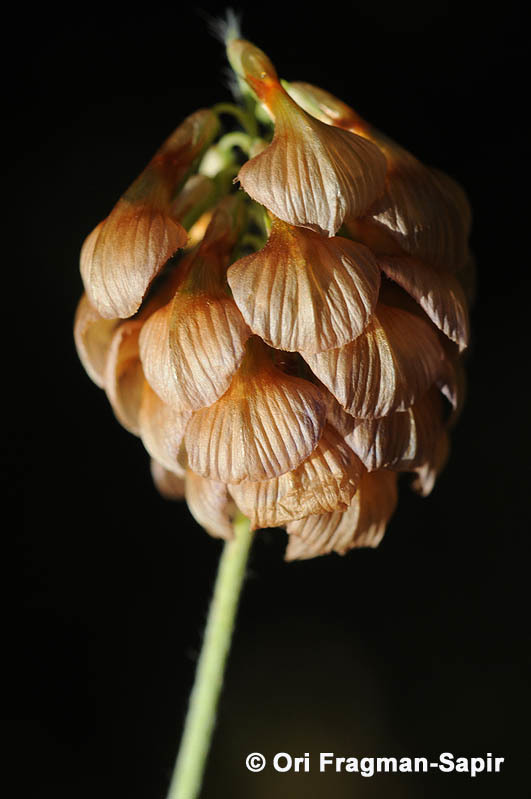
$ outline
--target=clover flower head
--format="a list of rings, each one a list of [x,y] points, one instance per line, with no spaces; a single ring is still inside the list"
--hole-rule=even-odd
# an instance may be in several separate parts
[[[365,546],[377,547],[396,506],[399,474],[414,473],[413,489],[428,495],[448,457],[450,432],[462,407],[464,390],[462,356],[469,343],[470,278],[474,268],[468,245],[470,211],[464,192],[449,176],[426,166],[322,88],[281,80],[268,56],[228,26],[226,33],[227,56],[239,82],[241,105],[198,110],[182,122],[83,245],[80,266],[85,289],[76,314],[74,333],[78,354],[90,378],[106,392],[118,421],[141,440],[152,459],[152,477],[163,497],[186,497],[191,513],[212,536],[231,538],[237,508],[250,518],[253,527],[284,527],[289,535],[286,559],[293,560]],[[228,111],[241,123],[242,129],[226,131],[222,119]]]

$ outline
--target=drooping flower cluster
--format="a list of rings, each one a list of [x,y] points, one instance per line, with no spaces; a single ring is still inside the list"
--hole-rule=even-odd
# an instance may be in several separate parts
[[[245,130],[220,134],[220,115],[232,111],[227,105],[196,111],[181,124],[82,247],[81,269],[85,290],[76,314],[75,339],[79,355],[92,381],[105,390],[120,423],[140,438],[151,457],[154,482],[165,497],[185,496],[193,516],[213,535],[229,539],[237,507],[258,527],[284,527],[289,535],[288,560],[378,544],[397,502],[397,478],[401,472],[414,472],[414,489],[428,495],[448,455],[448,435],[463,401],[464,379],[460,356],[469,341],[468,315],[473,265],[468,249],[470,214],[465,194],[451,178],[427,166],[367,124],[353,110],[323,90],[306,84],[281,82],[267,55],[243,39],[229,38],[228,57],[242,87],[242,107],[232,109]]]

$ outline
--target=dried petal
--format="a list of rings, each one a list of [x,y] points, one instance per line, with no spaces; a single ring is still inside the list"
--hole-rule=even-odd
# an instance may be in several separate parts
[[[290,522],[286,527],[290,537],[285,556],[286,560],[304,559],[333,552],[344,554],[353,547],[377,547],[383,537],[387,523],[394,511],[397,501],[397,473],[382,471],[365,473],[349,508],[343,513],[338,511],[320,515],[313,515],[299,521]]]
[[[139,436],[139,414],[144,378],[141,364],[139,359],[138,338],[143,322],[139,320],[122,322],[116,329],[108,351],[104,373],[104,385],[109,401],[118,420],[129,432]]]
[[[432,458],[438,438],[442,430],[443,418],[442,399],[434,386],[412,406],[405,411],[399,411],[378,419],[356,419],[353,432],[346,436],[346,441],[360,458],[369,472],[384,468],[392,468],[398,470],[409,471]]]
[[[371,252],[364,246],[341,237],[325,238],[307,229],[294,227],[275,219],[266,248],[241,259],[230,267],[227,274],[234,298],[250,328],[272,346],[284,350],[314,352],[341,346],[352,340],[362,332],[367,325],[377,301],[380,278],[376,262]]]
[[[172,302],[152,316],[145,325],[140,339],[141,357],[147,379],[162,399],[177,410],[182,411],[203,408],[212,404],[226,392],[244,356],[246,342],[250,333],[239,311],[229,297],[219,297],[214,300],[207,296],[187,295],[178,293]]]
[[[190,413],[177,413],[164,403],[151,388],[148,382],[144,380],[139,417],[139,429],[143,444],[151,456],[167,469],[175,473],[180,477],[184,477],[184,469],[179,460],[185,429],[190,417]]]
[[[200,110],[186,119],[160,149],[146,168],[118,202],[110,214],[85,240],[81,254],[81,273],[90,302],[104,318],[129,317],[137,311],[149,285],[170,257],[187,242],[187,234],[181,224],[173,218],[171,208],[172,196],[194,161],[217,130],[217,118],[210,110]]]
[[[417,301],[434,324],[449,338],[458,344],[460,351],[466,348],[469,342],[469,320],[466,299],[462,288],[456,277],[447,272],[438,272],[428,265],[409,257],[381,257],[378,261],[385,274],[403,288]]]
[[[112,338],[117,326],[121,320],[115,319],[105,319],[93,308],[85,294],[83,294],[77,307],[74,325],[74,336],[77,353],[88,375],[98,387],[103,388],[105,363]]]
[[[349,506],[364,471],[361,462],[344,441],[330,426],[326,426],[321,439],[312,454],[296,469],[267,481],[257,482],[243,482],[228,488],[242,512],[250,518],[254,528],[271,527],[312,514],[345,509]]]
[[[223,483],[205,478],[187,468],[185,482],[186,500],[191,514],[202,527],[213,536],[229,540],[234,537],[232,521],[235,511],[235,507],[227,492],[227,486]]]
[[[397,410],[404,410],[414,403],[445,370],[443,350],[435,332],[427,322],[406,311],[379,303],[371,323],[359,337],[344,347],[310,355],[302,353],[314,373],[350,414],[362,418],[376,418],[387,415]]]
[[[470,210],[465,194],[458,184],[442,172],[425,166],[405,150],[392,142],[387,141],[380,145],[386,154],[389,168],[387,176],[385,193],[371,210],[370,216],[375,223],[384,227],[406,252],[440,269],[455,270],[465,262],[468,256],[468,238],[470,227]]]
[[[377,147],[369,141],[347,131],[329,126],[312,117],[295,104],[280,86],[271,93],[269,106],[275,118],[275,133],[272,143],[257,156],[246,162],[239,171],[238,179],[246,192],[255,200],[268,208],[276,216],[293,225],[299,225],[333,237],[346,218],[361,216],[383,192],[385,180],[385,158]]]
[[[140,338],[140,353],[146,377],[159,396],[177,411],[194,410],[209,406],[225,393],[244,356],[246,343],[250,332],[234,302],[227,294],[225,276],[230,254],[236,241],[243,219],[238,212],[239,198],[228,198],[214,213],[201,245],[186,265],[187,276],[170,303],[151,316],[145,325]]]
[[[165,499],[172,500],[178,500],[184,498],[185,488],[185,483],[184,479],[173,472],[168,470],[152,457],[151,462],[151,472],[154,483],[158,491]]]
[[[287,90],[299,105],[322,121],[365,137],[378,146],[387,160],[386,191],[371,210],[365,222],[381,227],[393,237],[404,251],[439,268],[456,269],[465,262],[468,256],[467,238],[469,234],[471,217],[468,201],[462,188],[448,176],[436,169],[428,168],[406,150],[367,123],[351,108],[326,91],[306,83],[293,83]],[[369,237],[361,239],[369,246],[375,242],[375,236],[365,227]],[[387,246],[378,252],[391,254]]]
[[[244,480],[265,480],[294,469],[308,457],[317,445],[323,430],[326,411],[326,401],[321,391],[308,381],[286,375],[279,371],[261,350],[259,342],[253,337],[247,344],[247,356],[226,393],[214,404],[195,413],[188,426],[185,439],[190,468],[201,475],[228,483],[238,483]]]

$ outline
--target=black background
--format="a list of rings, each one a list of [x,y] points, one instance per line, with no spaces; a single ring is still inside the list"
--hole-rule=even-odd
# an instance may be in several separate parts
[[[530,142],[522,118],[525,110],[523,21],[517,4],[406,2],[241,5],[245,35],[268,52],[283,78],[307,80],[329,89],[425,161],[450,173],[466,187],[474,210],[473,246],[479,265],[479,296],[473,315],[474,341],[469,362],[469,398],[453,440],[452,459],[429,499],[419,499],[402,481],[400,504],[381,548],[288,565],[283,562],[284,532],[260,531],[254,544],[203,797],[470,797],[529,795],[527,600],[529,537],[528,467],[529,405],[528,315],[530,299],[526,160]],[[9,732],[21,745],[26,766],[18,773],[23,796],[163,799],[171,773],[221,544],[197,527],[184,504],[166,503],[154,491],[143,446],[118,426],[104,396],[87,378],[72,347],[72,320],[82,286],[77,261],[82,240],[111,207],[170,131],[194,109],[230,98],[224,82],[224,54],[196,6],[81,5],[68,15],[53,8],[25,22],[36,36],[31,52],[32,76],[19,97],[29,136],[20,161],[12,158],[25,211],[24,274],[23,328],[29,331],[30,410],[21,429],[29,434],[28,456],[9,460],[10,486],[28,488],[21,599],[15,610],[19,658],[17,691],[9,691]],[[320,775],[314,766],[320,750],[343,755],[481,755],[489,751],[507,760],[500,775],[403,775],[375,777]],[[310,775],[248,774],[243,760],[250,751],[312,754]],[[20,429],[6,425],[5,436],[18,444]],[[223,9],[205,1],[199,8],[212,15]]]

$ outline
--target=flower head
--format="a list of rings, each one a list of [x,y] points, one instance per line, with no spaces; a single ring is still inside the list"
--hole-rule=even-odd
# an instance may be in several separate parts
[[[215,537],[230,538],[236,508],[249,516],[254,527],[283,526],[289,534],[288,561],[378,544],[396,505],[398,477],[406,471],[414,474],[413,489],[428,495],[449,454],[449,433],[463,404],[464,380],[461,356],[469,342],[468,302],[472,263],[468,249],[470,214],[464,193],[450,177],[430,168],[375,129],[342,101],[310,84],[282,82],[267,55],[232,32],[227,38],[228,58],[244,90],[244,105],[232,111],[245,130],[225,133],[218,118],[228,106],[195,112],[180,125],[82,247],[81,268],[85,291],[77,310],[74,334],[80,358],[91,379],[106,392],[118,420],[140,439],[151,456],[153,480],[163,496],[175,499],[185,496],[192,515]]]

